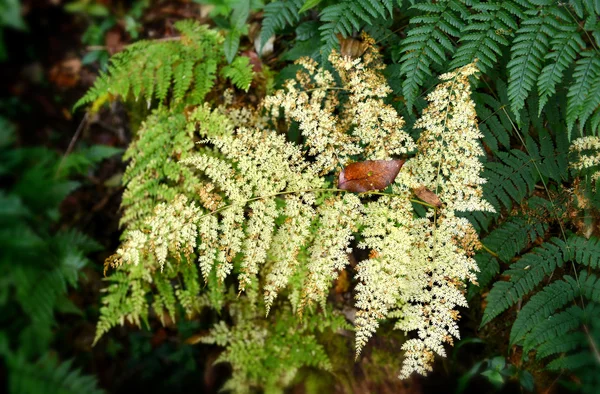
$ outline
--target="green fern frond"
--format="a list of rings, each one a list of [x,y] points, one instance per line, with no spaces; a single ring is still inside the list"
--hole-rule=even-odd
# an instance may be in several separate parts
[[[513,305],[517,303],[519,299],[530,292],[543,280],[545,276],[551,274],[556,267],[560,267],[565,263],[565,258],[561,252],[561,248],[546,241],[543,246],[535,249],[531,252],[526,254],[516,263],[512,265],[510,270],[504,272],[511,277],[509,282],[499,281],[495,283],[487,298],[487,305],[482,319],[481,326],[486,324]],[[562,242],[555,238],[554,242]]]
[[[477,276],[477,280],[478,286],[482,288],[487,286],[495,276],[500,270],[500,266],[498,262],[498,259],[491,254],[487,252],[478,252],[474,257],[477,263],[479,270]]]
[[[225,77],[231,80],[232,83],[239,88],[247,92],[253,79],[254,75],[250,62],[248,57],[237,57],[231,64],[223,67],[222,72]]]
[[[564,370],[577,370],[584,367],[589,366],[595,366],[597,363],[597,361],[593,355],[589,352],[579,352],[579,353],[563,356],[565,357],[558,358],[549,363],[546,367],[549,370],[557,371]],[[597,370],[594,372],[597,374]]]
[[[365,25],[372,25],[375,18],[391,18],[393,10],[393,4],[391,0],[344,0],[336,4],[330,5],[323,9],[319,16],[320,21],[323,22],[319,28],[323,45],[323,52],[328,53],[334,48],[338,47],[338,40],[337,35],[340,34],[344,37],[351,36],[354,31],[358,31]]]
[[[498,257],[504,262],[508,262],[529,244],[533,242],[539,237],[543,237],[549,227],[547,223],[522,217],[512,216],[506,221],[484,238],[484,243],[498,254]]]
[[[77,369],[73,369],[73,359],[60,363],[54,358],[50,356],[46,356],[35,363],[28,362],[20,353],[10,355],[6,358],[9,370],[8,383],[8,392],[13,393],[33,394],[38,393],[52,393],[77,394],[81,393],[100,394],[104,392],[98,388],[95,377],[84,375]]]
[[[537,167],[542,175],[557,182],[562,182],[568,180],[568,160],[569,144],[567,134],[561,130],[557,131],[554,139],[550,134],[545,127],[538,130],[539,151],[536,143],[528,143],[528,150],[533,159],[537,160]]]
[[[199,311],[201,307],[199,293],[200,295],[200,278],[198,274],[198,270],[195,264],[184,264],[180,267],[183,278],[183,287],[179,287],[175,291],[178,300],[185,310],[187,315],[190,316]]]
[[[122,204],[124,212],[121,218],[121,225],[134,230],[140,219],[149,216],[152,212],[156,204],[162,201],[169,201],[177,194],[179,183],[183,181],[182,190],[193,190],[201,184],[189,170],[177,165],[176,161],[181,157],[187,157],[194,149],[193,135],[194,131],[187,128],[186,116],[179,114],[171,114],[165,110],[160,109],[155,111],[143,124],[138,133],[137,139],[131,143],[122,159],[131,161],[123,176],[123,180],[128,186],[123,195]]]
[[[517,19],[523,19],[523,12],[517,4],[509,1],[497,3],[475,3],[471,8],[472,14],[468,17],[466,26],[460,38],[460,45],[457,49],[450,64],[449,69],[460,67],[478,60],[478,67],[483,73],[495,67],[499,56],[502,56],[502,48],[510,44],[509,40],[518,28]]]
[[[520,119],[520,111],[524,106],[529,93],[535,84],[544,62],[544,58],[550,44],[550,38],[556,35],[560,28],[560,24],[557,19],[568,21],[568,15],[564,15],[564,12],[553,3],[549,3],[542,6],[531,4],[531,9],[524,12],[530,17],[522,21],[511,48],[511,59],[507,65],[509,77],[508,82],[508,94],[512,110],[518,123]]]
[[[176,311],[177,302],[172,284],[171,283],[171,278],[165,273],[159,273],[154,276],[154,281],[157,291],[153,305],[153,307],[159,315],[162,324],[165,325],[163,314],[162,316],[163,310],[167,312],[172,321],[176,321],[177,316]]]
[[[402,86],[404,98],[408,107],[412,107],[426,78],[431,76],[431,69],[433,64],[440,66],[445,65],[449,54],[453,54],[455,47],[450,38],[460,37],[462,32],[465,28],[465,20],[469,14],[463,2],[453,0],[449,0],[436,3],[419,3],[411,7],[424,13],[410,19],[411,27],[400,49],[401,57],[399,61],[401,65],[400,72],[404,79]]]
[[[583,237],[572,236],[564,247],[569,254],[569,259],[575,261],[579,264],[593,268],[600,268],[600,239],[594,238],[587,239]]]
[[[509,152],[498,152],[497,155],[499,162],[488,162],[485,169],[484,176],[489,181],[483,186],[485,198],[499,211],[504,207],[508,209],[512,208],[512,200],[520,202],[528,195],[532,193],[539,178],[532,161],[529,155],[519,150],[512,150]]]
[[[587,343],[587,339],[584,333],[579,331],[571,331],[552,338],[541,344],[539,346],[536,350],[536,358],[540,359],[548,357],[555,354],[564,353],[580,348]]]
[[[128,272],[118,271],[106,279],[111,283],[108,287],[102,290],[106,293],[102,300],[103,305],[100,309],[100,317],[96,329],[94,344],[106,333],[114,326],[124,323],[126,319],[132,323],[139,323],[141,317],[145,319],[145,314],[147,314],[147,304],[144,309],[139,303],[139,297],[134,304],[132,297],[135,293],[139,294],[139,289],[144,287],[142,283],[145,280],[151,280],[140,265],[128,267]],[[140,316],[141,312],[144,316]]]
[[[300,15],[299,11],[305,1],[301,0],[278,0],[267,4],[264,8],[264,17],[259,38],[262,46],[276,33],[282,30],[287,26],[291,26],[297,23],[300,19]]]
[[[583,310],[578,306],[571,306],[564,311],[551,316],[546,320],[542,322],[532,329],[530,333],[525,339],[523,346],[525,352],[529,352],[545,342],[559,337],[563,334],[579,327],[583,318]]]
[[[558,309],[573,301],[580,293],[577,280],[570,276],[564,276],[563,280],[558,280],[546,286],[539,292],[534,295],[525,305],[519,313],[512,327],[510,335],[510,345],[520,343],[529,332],[538,324],[545,320]]]
[[[539,75],[537,82],[539,97],[540,95],[538,112],[540,115],[549,98],[556,93],[555,86],[562,80],[564,71],[574,62],[581,49],[586,46],[581,37],[577,25],[570,24],[561,26],[561,31],[556,34],[550,44],[552,51],[545,55],[545,60],[550,62],[544,67]]]
[[[152,100],[157,100],[162,106],[168,99],[171,104],[201,104],[214,84],[217,66],[226,62],[222,46],[223,39],[217,32],[190,20],[175,22],[175,28],[181,33],[181,37],[170,40],[141,41],[128,46],[121,52],[112,57],[108,71],[100,75],[91,89],[76,103],[75,108],[92,102],[95,109],[108,100],[120,97],[125,100],[131,98],[135,100],[142,99],[151,105]],[[243,89],[247,89],[252,73],[251,68],[247,61],[241,60],[227,72],[235,79],[234,84]]]
[[[578,119],[580,122],[580,129],[584,128],[584,122],[589,116],[598,106],[596,102],[598,97],[588,97],[592,94],[597,93],[597,89],[593,85],[600,76],[600,57],[595,50],[589,50],[582,53],[580,59],[576,62],[573,74],[573,82],[569,88],[567,95],[568,99],[567,106],[567,115],[566,119],[569,135],[569,140],[574,124]]]
[[[474,93],[473,95],[476,106],[477,113],[481,120],[479,126],[484,137],[483,141],[493,152],[497,152],[501,147],[510,148],[510,139],[513,132],[511,121],[504,110],[505,106],[502,102],[489,94],[479,93]],[[506,85],[501,80],[497,80],[496,88],[500,94],[505,94],[506,90]]]
[[[587,239],[573,235],[565,242],[555,237],[541,246],[526,254],[517,262],[511,265],[510,269],[503,273],[510,276],[510,281],[506,282],[500,281],[495,284],[487,298],[488,302],[481,325],[484,325],[513,305],[520,299],[528,294],[556,269],[563,266],[565,262],[572,261],[578,264],[592,268],[597,268],[600,260],[600,239]],[[486,237],[483,243],[489,244]]]
[[[586,14],[592,15],[592,16],[596,15],[600,15],[600,5],[597,1],[593,0],[569,0],[569,4],[574,10],[576,14],[579,18],[584,18]]]

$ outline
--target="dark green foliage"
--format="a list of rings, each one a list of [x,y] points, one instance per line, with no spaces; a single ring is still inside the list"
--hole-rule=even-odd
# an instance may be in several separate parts
[[[376,29],[386,20],[392,19],[394,4],[392,0],[342,0],[331,4],[327,4],[320,10],[318,23],[313,28],[317,27],[320,32],[320,42],[316,41],[321,48],[321,53],[326,57],[333,48],[339,47],[338,35],[348,37],[366,27],[372,27]],[[263,45],[270,37],[288,27],[298,24],[306,9],[301,10],[305,2],[301,0],[277,0],[265,6],[260,41]],[[296,40],[305,41],[314,35],[314,29],[307,38],[306,31],[297,32]]]
[[[513,37],[514,33],[518,28],[517,19],[523,19],[524,15],[519,4],[507,1],[494,3],[488,2],[476,2],[471,7],[472,14],[467,18],[465,27],[460,38],[460,43],[454,55],[449,67],[453,69],[471,63],[477,59],[479,68],[483,72],[493,69],[502,55],[502,48],[510,44],[509,39]]]
[[[67,297],[68,288],[77,286],[80,271],[88,262],[86,254],[100,249],[100,245],[85,235],[74,230],[55,232],[52,228],[59,217],[59,205],[66,196],[77,187],[78,183],[68,179],[74,175],[87,171],[90,166],[120,151],[109,147],[95,147],[71,154],[63,159],[57,154],[45,148],[12,148],[14,136],[9,123],[3,120],[3,126],[0,130],[0,177],[8,187],[0,192],[0,272],[3,279],[0,283],[0,323],[0,352],[7,361],[10,391],[14,393],[63,392],[95,391],[95,380],[71,369],[71,361],[59,365],[46,356],[51,346],[56,313],[81,313]],[[41,386],[49,391],[38,391]]]
[[[297,23],[300,19],[299,11],[303,4],[303,0],[281,0],[277,1],[274,1],[266,5],[264,9],[264,16],[260,36],[260,43],[264,46],[268,39],[288,26],[292,26]],[[302,36],[297,39],[303,40]]]
[[[73,361],[71,360],[59,363],[50,356],[45,356],[35,363],[30,363],[24,358],[22,354],[3,354],[10,372],[8,377],[9,381],[8,389],[10,393],[29,393],[33,394],[44,393],[78,394],[83,393],[98,394],[104,391],[97,389],[97,384],[94,377],[82,374],[80,370],[73,368]]]
[[[566,355],[548,363],[547,368],[555,370],[564,369],[579,371],[585,376],[589,373],[598,374],[595,351],[589,348],[590,344],[598,341],[600,337],[597,328],[598,309],[600,304],[600,283],[595,274],[579,268],[580,265],[597,272],[600,262],[600,240],[571,236],[566,242],[558,238],[554,238],[524,255],[502,274],[510,276],[510,281],[496,281],[487,299],[488,303],[482,322],[483,326],[501,313],[529,295],[539,289],[524,305],[513,324],[510,336],[511,343],[523,345],[525,351],[535,350],[538,358],[546,358],[551,356]],[[574,276],[568,275],[549,284],[545,283],[555,271],[564,267],[567,271],[573,268],[576,272]]]
[[[460,1],[450,0],[437,3],[416,3],[412,8],[422,12],[411,19],[411,24],[406,37],[402,42],[399,61],[401,65],[400,72],[404,80],[402,87],[407,106],[411,108],[420,91],[426,79],[432,75],[432,65],[445,66],[449,57],[455,50],[452,40],[461,36],[461,32],[465,29],[465,20],[468,14],[467,7]]]
[[[351,36],[354,31],[360,31],[363,26],[373,24],[373,20],[377,18],[389,18],[392,16],[393,6],[392,0],[344,0],[336,4],[325,7],[320,13],[319,18],[322,23],[319,29],[321,32],[321,38],[325,52],[329,52],[333,48],[338,46],[337,33],[345,37]]]

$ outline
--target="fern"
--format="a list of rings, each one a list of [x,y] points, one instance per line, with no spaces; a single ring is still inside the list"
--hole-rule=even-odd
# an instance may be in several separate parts
[[[543,238],[548,228],[548,224],[540,221],[517,216],[513,216],[506,220],[486,237],[484,242],[488,247],[493,249],[498,255],[501,261],[508,262],[520,252],[528,245],[534,242],[539,237]]]
[[[63,199],[80,184],[69,179],[75,174],[86,173],[93,165],[105,158],[114,155],[118,150],[107,147],[77,151],[63,159],[57,154],[45,148],[13,148],[14,130],[8,122],[0,131],[0,159],[3,179],[9,180],[7,188],[0,191],[0,273],[5,280],[0,285],[3,300],[0,306],[0,354],[4,357],[9,390],[13,393],[34,393],[51,391],[62,392],[97,392],[95,380],[72,369],[72,361],[59,364],[47,357],[53,344],[53,332],[56,327],[55,314],[59,312],[78,312],[78,308],[67,298],[68,288],[77,286],[80,272],[89,262],[85,254],[100,250],[100,244],[76,230],[58,231],[54,229],[59,218],[59,206]]]
[[[260,308],[245,302],[241,307],[229,309],[234,325],[229,328],[224,321],[219,322],[202,341],[206,343],[227,347],[216,362],[227,362],[233,365],[233,376],[222,388],[240,392],[247,392],[249,388],[263,387],[267,391],[282,390],[301,367],[312,367],[327,371],[332,368],[329,356],[318,339],[324,333],[330,335],[337,330],[351,328],[339,312],[330,309],[326,312],[330,315],[328,319],[321,319],[316,313],[306,313],[299,322],[291,308],[281,308],[266,321],[256,313]],[[230,294],[228,298],[233,298]]]
[[[509,72],[508,89],[508,95],[511,102],[511,108],[516,117],[516,121],[520,120],[519,114],[529,93],[533,87],[542,68],[544,58],[549,46],[549,38],[554,36],[559,28],[556,18],[568,19],[551,1],[537,9],[531,9],[524,12],[530,17],[524,20],[516,34],[511,50],[511,59],[506,66]]]
[[[400,61],[401,65],[400,72],[404,79],[402,86],[403,94],[408,108],[412,107],[419,92],[419,88],[432,73],[431,69],[433,64],[440,66],[445,66],[448,58],[448,54],[452,54],[455,48],[450,38],[461,37],[461,32],[465,27],[465,20],[469,14],[466,8],[460,1],[450,0],[437,3],[419,3],[411,7],[424,13],[411,19],[411,28],[407,34],[407,38],[402,41]]]
[[[237,86],[246,91],[248,91],[254,75],[253,74],[252,69],[250,65],[249,58],[245,57],[238,57],[229,65],[223,67],[222,72],[225,77],[231,80],[232,83]]]
[[[538,324],[547,318],[558,309],[573,301],[579,293],[577,280],[568,275],[563,277],[564,280],[558,280],[546,286],[528,301],[520,312],[512,327],[510,335],[510,345],[521,342],[526,334],[530,331]]]
[[[507,282],[498,281],[493,287],[487,299],[488,303],[481,323],[482,327],[505,310],[517,303],[518,300],[530,292],[543,280],[546,275],[550,275],[555,269],[562,266],[565,261],[560,247],[547,242],[543,247],[537,248],[525,255],[516,263],[512,265],[510,270],[505,271],[505,274],[511,275],[511,280]],[[555,239],[555,242],[560,242],[560,240]]]
[[[502,55],[502,48],[510,44],[510,39],[518,28],[517,19],[523,19],[524,15],[519,5],[509,1],[497,3],[482,3],[476,2],[471,8],[472,14],[466,19],[466,25],[460,38],[458,47],[449,66],[450,69],[468,64],[474,61],[479,61],[478,65],[483,73],[496,67],[498,57]]]
[[[562,80],[564,71],[574,62],[579,52],[585,45],[576,26],[570,25],[561,26],[561,31],[559,31],[553,39],[550,44],[552,51],[545,56],[546,61],[551,61],[541,71],[537,83],[540,97],[539,106],[540,115],[549,97],[555,94],[555,86]]]
[[[556,338],[560,338],[562,334],[571,330],[578,328],[583,318],[584,311],[578,306],[571,306],[565,310],[552,316],[532,329],[531,333],[526,338],[524,342],[524,351],[530,351],[547,341],[552,341]]]
[[[567,94],[568,98],[567,115],[566,119],[569,132],[569,136],[576,121],[579,119],[580,123],[580,128],[583,130],[584,122],[594,110],[598,107],[597,98],[592,96],[589,100],[588,95],[596,93],[595,88],[591,90],[600,74],[600,57],[595,50],[590,50],[582,53],[582,57],[576,62],[573,75],[574,83],[570,86]]]
[[[326,7],[321,11],[319,18],[322,23],[319,29],[321,32],[321,39],[323,46],[323,50],[327,55],[334,48],[338,47],[338,42],[337,35],[340,34],[344,37],[351,36],[354,31],[360,31],[364,25],[371,25],[376,18],[389,18],[392,16],[393,8],[392,0],[342,0],[341,2]]]
[[[562,267],[566,262],[571,261],[594,268],[598,268],[598,260],[600,256],[600,240],[587,240],[581,237],[573,236],[566,242],[554,237],[550,242],[545,242],[543,246],[535,249],[531,252],[524,255],[503,274],[510,275],[510,282],[497,282],[492,289],[488,297],[488,304],[481,324],[484,325],[514,304],[520,299],[529,293],[548,276],[558,268]]]
[[[187,193],[196,194],[205,189],[205,183],[188,168],[177,163],[198,150],[194,142],[196,138],[204,139],[208,136],[226,135],[231,133],[232,123],[224,114],[212,110],[207,105],[198,107],[186,115],[171,112],[164,108],[157,108],[142,125],[137,137],[130,145],[123,157],[131,160],[123,176],[128,186],[123,195],[121,225],[125,228],[124,239],[133,231],[146,229],[144,223],[153,213],[155,206],[162,202],[172,202],[176,195]],[[106,288],[95,340],[98,341],[103,334],[116,325],[121,324],[126,320],[137,325],[147,321],[149,305],[145,295],[154,290],[153,280],[149,272],[139,266],[125,265],[109,278],[110,285]],[[166,309],[172,319],[177,320],[174,295],[189,316],[201,309],[198,296],[200,292],[196,270],[183,262],[162,275],[167,275],[156,282],[157,297],[153,298],[152,306],[159,313]],[[165,281],[182,275],[185,285],[173,292]],[[201,151],[211,154],[211,150],[203,148]],[[112,261],[108,258],[107,265]]]
[[[99,394],[105,391],[98,389],[96,379],[87,375],[83,375],[79,369],[73,369],[73,361],[69,360],[58,364],[56,359],[46,355],[35,363],[31,363],[26,361],[22,354],[5,354],[7,364],[9,371],[8,382],[9,380],[8,391],[11,393],[33,394],[38,393],[54,393],[75,394],[84,393]]]
[[[490,162],[486,164],[485,176],[489,180],[484,186],[484,193],[492,205],[498,210],[504,207],[510,209],[514,201],[521,202],[527,195],[532,193],[539,178],[535,170],[535,166],[529,156],[525,153],[519,150],[512,150],[509,152],[498,152],[497,156],[500,162]]]
[[[262,47],[275,33],[276,33],[282,30],[287,26],[296,24],[300,19],[300,15],[299,11],[305,1],[301,0],[277,0],[267,4],[264,8],[264,17],[259,38]]]
[[[152,100],[157,100],[162,106],[170,96],[169,102],[173,104],[201,104],[214,84],[217,66],[225,62],[221,37],[214,31],[193,21],[185,20],[175,23],[175,28],[181,32],[181,37],[164,41],[140,41],[129,46],[123,51],[113,56],[108,71],[100,75],[91,89],[75,104],[75,108],[92,102],[94,108],[117,96],[126,100],[131,97],[135,100],[144,99],[150,107]],[[235,65],[231,65],[228,75],[235,77],[234,86],[247,91],[253,76],[248,60],[236,60]]]

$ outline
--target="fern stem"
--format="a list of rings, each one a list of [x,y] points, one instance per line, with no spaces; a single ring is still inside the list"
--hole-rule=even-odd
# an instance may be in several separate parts
[[[283,195],[316,192],[335,192],[354,193],[348,190],[333,188],[318,188],[314,189],[293,190],[277,192],[272,194],[255,197],[246,200],[239,204],[234,203],[226,205],[215,210],[200,216],[199,220],[205,217],[222,211],[236,205],[246,205],[251,202],[259,200]],[[402,197],[401,195],[390,193],[386,193],[374,191],[366,191],[358,194],[365,195],[376,195],[392,197]],[[437,211],[437,207],[433,205],[420,200],[411,198],[410,201],[433,209]]]
[[[491,255],[497,258],[498,258],[498,254],[489,249],[489,248],[482,243],[481,243],[483,251],[484,250]]]

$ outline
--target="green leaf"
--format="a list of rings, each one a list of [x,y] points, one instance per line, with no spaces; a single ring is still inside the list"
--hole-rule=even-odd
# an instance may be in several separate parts
[[[27,27],[22,17],[21,12],[21,4],[19,0],[2,0],[0,3],[0,27],[3,26],[9,27],[18,30],[26,30]]]
[[[233,13],[232,11],[231,19],[232,29],[235,30],[241,31],[245,25],[249,15],[250,9],[250,0],[238,0],[233,8]]]
[[[306,0],[305,2],[298,12],[298,13],[302,13],[308,10],[313,8],[319,4],[323,0]]]
[[[481,375],[486,377],[490,383],[496,387],[496,388],[500,388],[504,383],[504,378],[501,373],[495,370],[487,370],[483,372],[482,371]]]
[[[224,45],[224,53],[228,63],[231,64],[233,60],[237,54],[239,46],[241,36],[241,32],[235,29],[231,29],[225,38]]]
[[[519,380],[521,387],[528,391],[533,391],[535,386],[534,383],[534,379],[532,375],[527,371],[522,371],[520,374]]]

